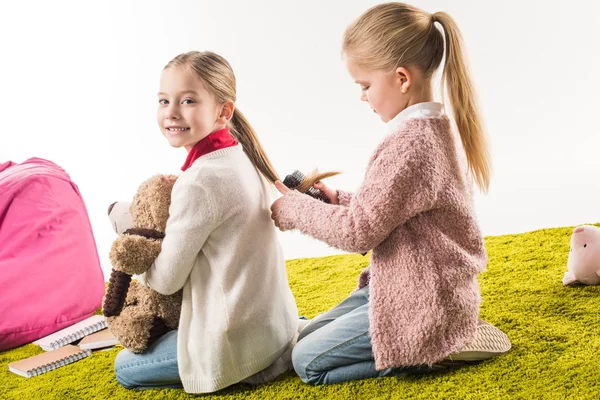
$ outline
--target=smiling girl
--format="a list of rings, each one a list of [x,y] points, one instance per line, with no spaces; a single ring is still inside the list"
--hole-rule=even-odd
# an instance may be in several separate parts
[[[179,328],[164,335],[141,356],[124,350],[118,354],[115,364],[116,379],[126,388],[184,387],[185,391],[193,393],[213,392],[243,380],[254,383],[269,380],[286,370],[290,363],[282,361],[291,357],[291,347],[298,328],[297,308],[287,280],[284,257],[269,216],[270,192],[267,181],[274,182],[277,177],[253,130],[239,110],[235,109],[236,81],[231,67],[223,57],[211,52],[189,52],[175,57],[162,71],[158,96],[158,126],[171,146],[188,150],[181,174],[173,187],[171,205],[161,252],[144,276],[149,287],[163,294],[171,294],[183,288],[183,299]]]

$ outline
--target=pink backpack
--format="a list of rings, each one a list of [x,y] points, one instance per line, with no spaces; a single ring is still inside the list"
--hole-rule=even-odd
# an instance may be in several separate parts
[[[32,158],[20,164],[9,162],[0,164],[0,350],[5,350],[36,340],[91,316],[100,307],[105,286],[96,246],[86,208],[77,187],[64,170],[52,162],[37,158]]]

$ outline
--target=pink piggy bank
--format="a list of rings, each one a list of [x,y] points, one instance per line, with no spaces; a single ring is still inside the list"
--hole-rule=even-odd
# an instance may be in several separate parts
[[[569,271],[565,273],[562,281],[564,285],[584,284],[587,285],[596,285],[600,284],[600,228],[594,226],[584,225],[575,228],[571,238],[571,244],[567,267]]]

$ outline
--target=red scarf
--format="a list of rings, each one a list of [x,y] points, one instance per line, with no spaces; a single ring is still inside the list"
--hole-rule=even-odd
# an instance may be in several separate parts
[[[186,160],[181,169],[183,171],[187,170],[193,163],[197,159],[202,156],[217,150],[238,145],[237,140],[231,136],[228,128],[227,127],[211,133],[194,145],[194,146],[189,152]]]

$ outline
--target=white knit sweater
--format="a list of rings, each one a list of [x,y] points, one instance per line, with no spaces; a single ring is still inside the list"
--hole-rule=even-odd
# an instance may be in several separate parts
[[[288,284],[283,254],[276,235],[276,230],[270,218],[271,193],[269,187],[243,151],[241,144],[209,153],[197,159],[192,166],[180,175],[173,188],[172,202],[161,253],[147,272],[145,278],[150,287],[163,294],[172,294],[183,287],[183,301],[178,334],[177,355],[180,375],[185,391],[192,393],[213,392],[238,382],[266,368],[282,355],[294,337],[297,328],[298,316],[294,298]]]

